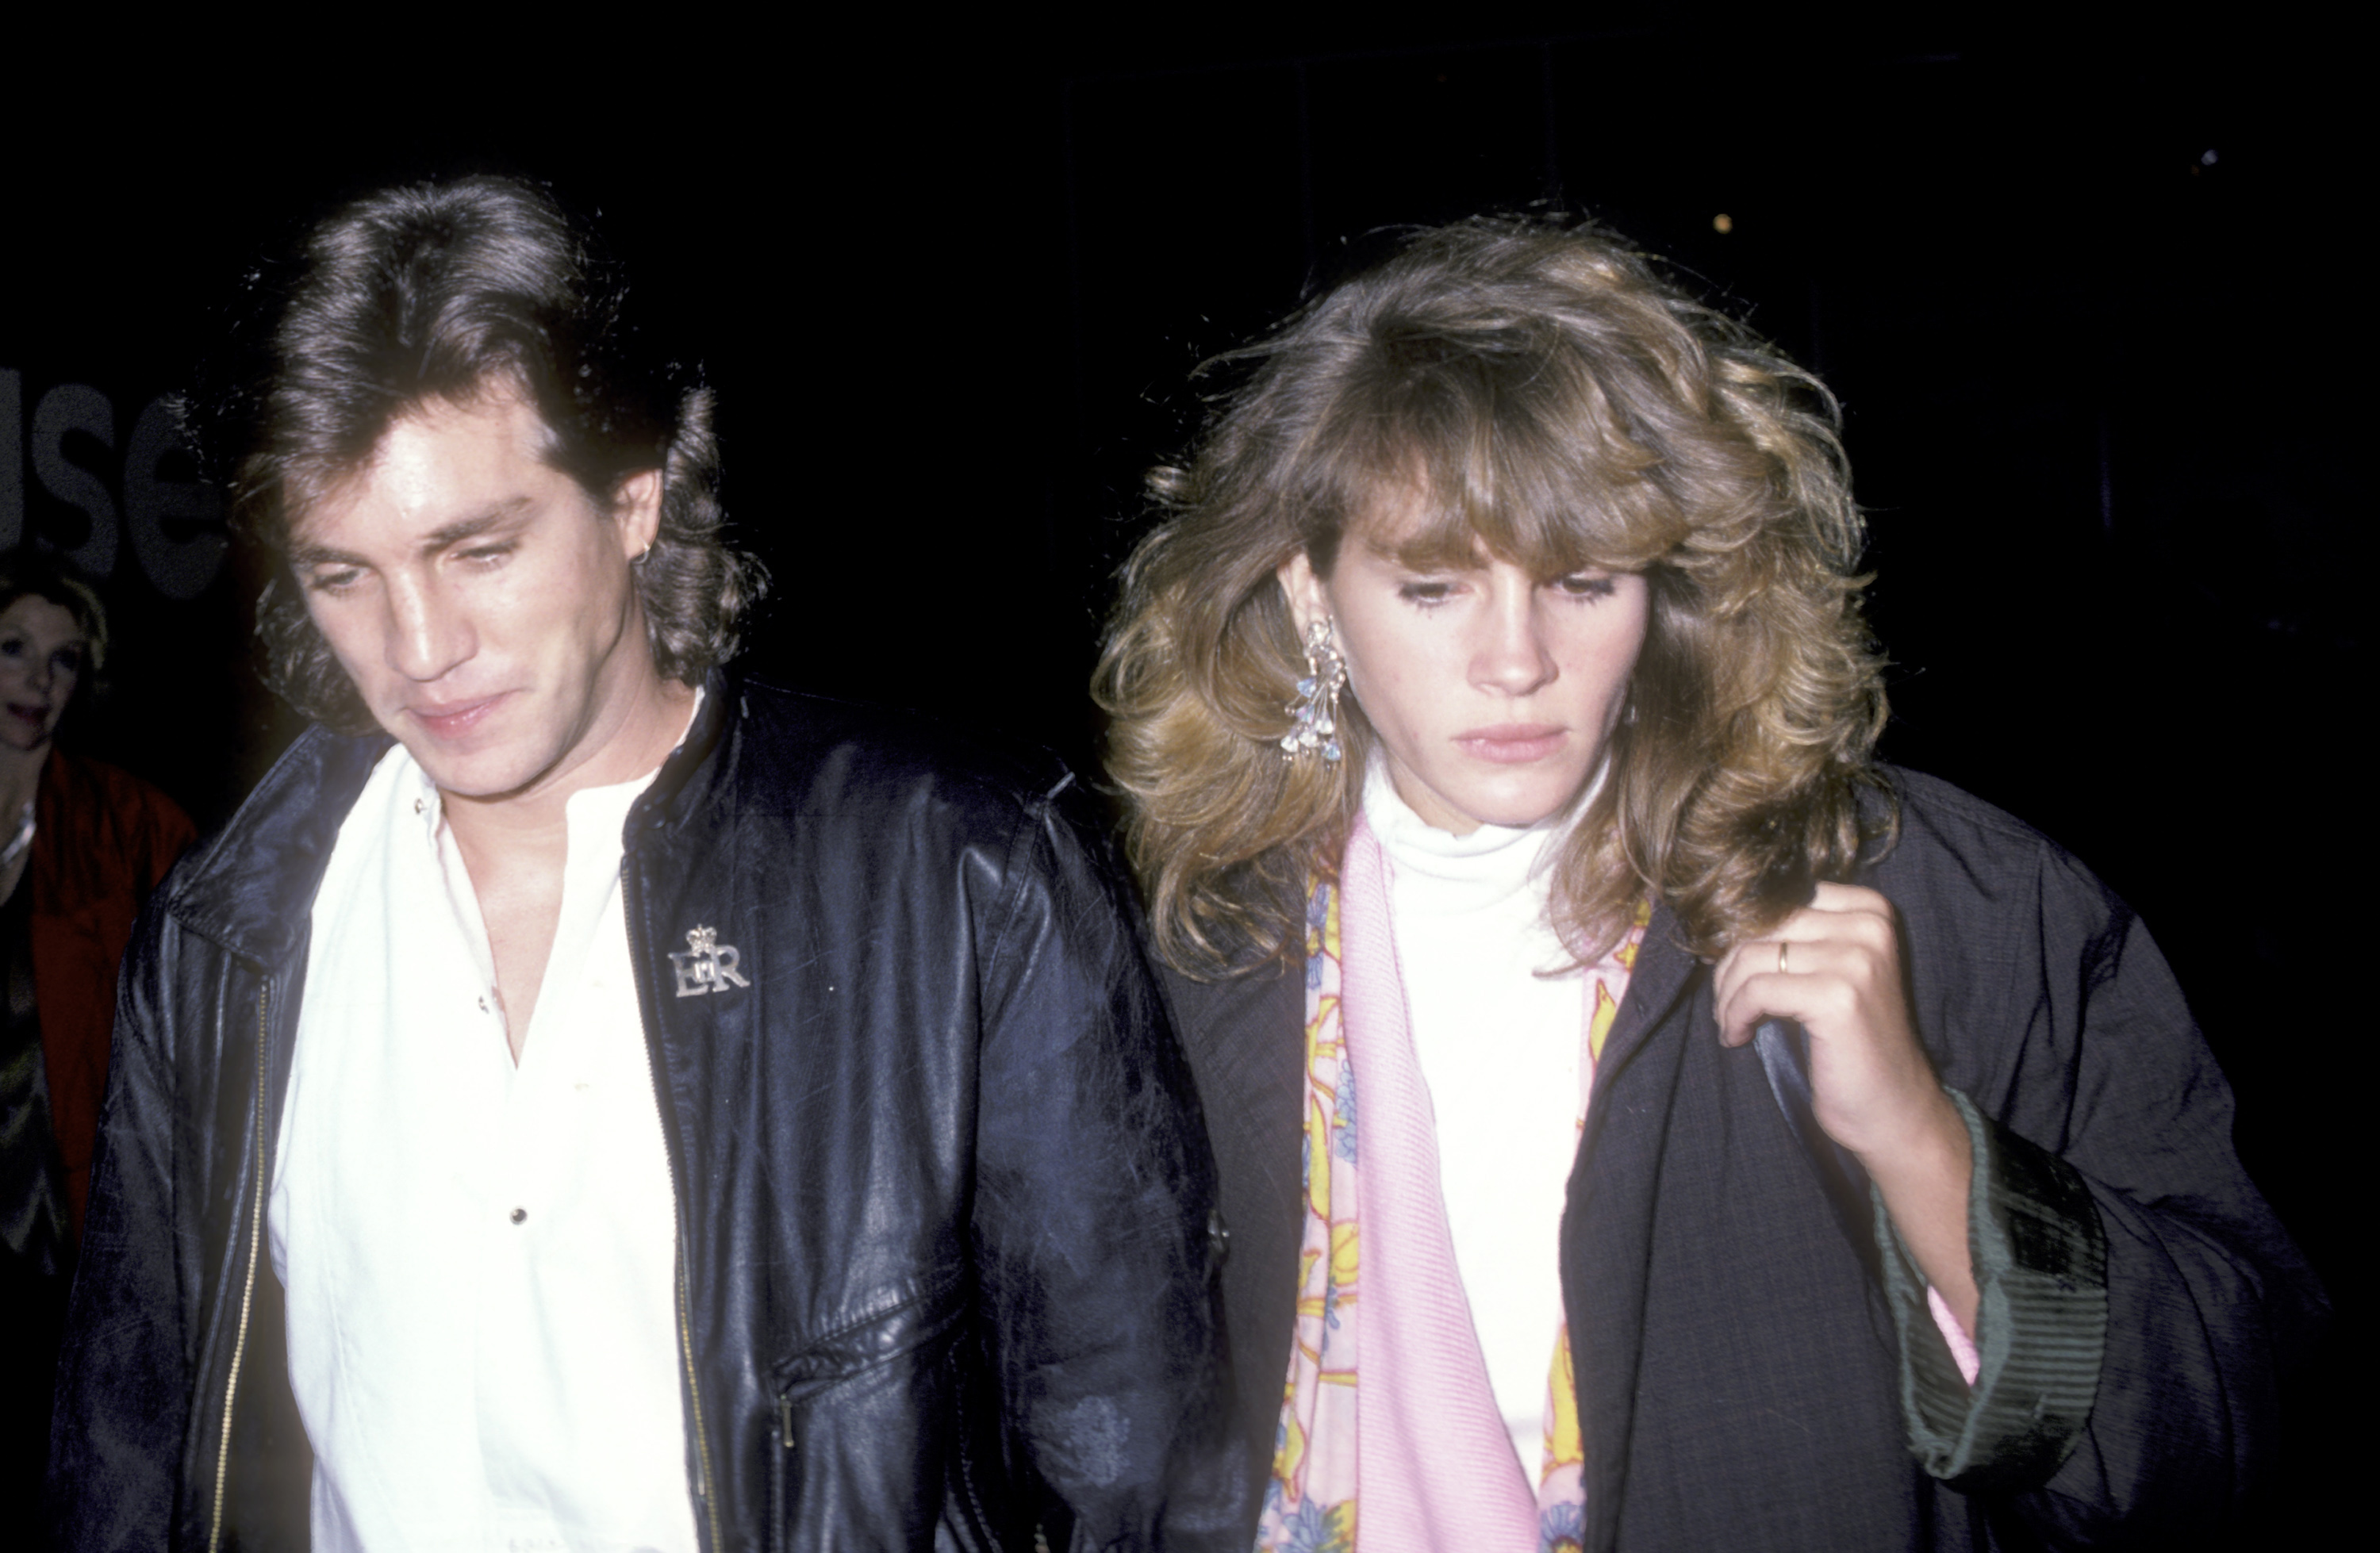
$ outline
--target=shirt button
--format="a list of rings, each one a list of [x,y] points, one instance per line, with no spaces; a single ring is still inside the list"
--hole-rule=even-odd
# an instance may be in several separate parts
[[[528,1216],[526,1208],[517,1207],[511,1210],[509,1217],[510,1221],[516,1225],[523,1223]]]

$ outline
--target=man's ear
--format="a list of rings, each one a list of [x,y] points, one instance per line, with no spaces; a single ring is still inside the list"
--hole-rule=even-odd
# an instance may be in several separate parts
[[[1288,603],[1296,633],[1302,641],[1316,623],[1330,618],[1330,611],[1322,580],[1316,572],[1306,552],[1301,549],[1280,565],[1275,574]]]
[[[655,467],[631,473],[621,479],[613,491],[612,514],[618,524],[624,553],[632,560],[641,556],[658,538],[662,483],[661,471]]]

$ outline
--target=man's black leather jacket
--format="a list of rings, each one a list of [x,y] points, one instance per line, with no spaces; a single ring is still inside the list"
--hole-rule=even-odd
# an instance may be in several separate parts
[[[627,820],[623,904],[678,1208],[678,1312],[690,1485],[705,1548],[872,1547],[1194,1545],[1232,1521],[1220,1445],[1213,1176],[1192,1086],[1135,938],[1128,898],[1063,768],[988,758],[891,716],[715,675],[697,725]],[[386,743],[313,731],[275,767],[223,834],[185,860],[143,920],[126,962],[103,1132],[61,1377],[50,1492],[66,1548],[302,1548],[311,1462],[288,1389],[281,1303],[262,1219],[305,976],[311,905],[341,823]]]

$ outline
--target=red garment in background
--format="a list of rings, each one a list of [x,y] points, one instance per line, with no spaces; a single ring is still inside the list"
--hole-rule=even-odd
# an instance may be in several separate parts
[[[54,748],[39,781],[34,840],[25,880],[31,889],[30,953],[53,1127],[64,1165],[74,1241],[79,1243],[114,1022],[118,968],[136,917],[169,868],[196,836],[192,822],[164,793],[120,770]]]

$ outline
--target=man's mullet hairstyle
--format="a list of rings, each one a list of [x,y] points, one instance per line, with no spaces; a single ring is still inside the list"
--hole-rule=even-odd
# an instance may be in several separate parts
[[[395,420],[426,404],[469,404],[491,391],[524,392],[552,437],[547,457],[607,510],[623,478],[658,468],[663,482],[659,537],[634,571],[653,658],[662,675],[691,683],[737,649],[740,620],[767,587],[759,562],[724,543],[711,393],[693,371],[661,357],[621,315],[627,285],[619,267],[545,190],[516,179],[484,176],[390,188],[350,203],[314,226],[289,259],[251,271],[229,341],[180,405],[186,431],[207,473],[225,487],[234,531],[269,557],[256,619],[268,682],[300,711],[341,733],[368,732],[374,722],[309,614],[288,559],[293,524],[362,467]]]
[[[1282,760],[1283,705],[1306,665],[1275,571],[1302,549],[1327,577],[1350,528],[1377,512],[1419,508],[1425,527],[1398,546],[1416,564],[1469,564],[1481,547],[1548,580],[1590,565],[1644,574],[1652,620],[1599,787],[1558,864],[1553,916],[1572,953],[1589,960],[1618,940],[1641,899],[1667,903],[1693,951],[1713,955],[1803,905],[1813,880],[1846,878],[1869,844],[1888,835],[1894,809],[1871,758],[1886,713],[1879,659],[1861,613],[1863,520],[1852,502],[1835,401],[1824,385],[1732,320],[1686,296],[1623,242],[1588,224],[1498,217],[1417,233],[1381,264],[1313,300],[1269,339],[1217,359],[1242,371],[1184,462],[1153,470],[1148,491],[1163,520],[1130,556],[1093,692],[1111,717],[1108,767],[1127,805],[1127,851],[1148,893],[1158,949],[1178,970],[1207,977],[1305,953],[1307,884],[1335,875],[1377,741],[1358,704],[1342,700],[1342,762]]]

